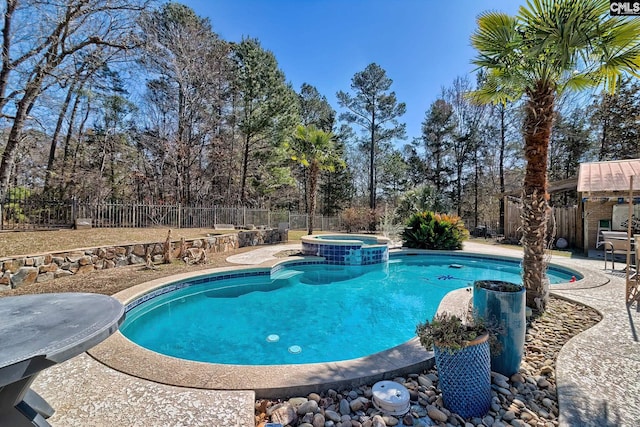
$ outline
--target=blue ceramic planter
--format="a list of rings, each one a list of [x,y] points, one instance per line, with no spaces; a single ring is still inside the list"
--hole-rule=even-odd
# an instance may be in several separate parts
[[[460,350],[451,351],[434,346],[435,361],[438,370],[439,386],[442,392],[444,404],[449,410],[456,413],[464,418],[482,417],[490,410],[491,400],[491,383],[490,354],[488,336],[484,335]]]
[[[483,318],[489,322],[497,322],[502,329],[502,333],[497,337],[502,349],[499,354],[491,354],[491,370],[509,377],[518,371],[523,357],[526,328],[526,295],[524,286],[507,282],[486,280],[474,282],[473,299],[474,315]]]

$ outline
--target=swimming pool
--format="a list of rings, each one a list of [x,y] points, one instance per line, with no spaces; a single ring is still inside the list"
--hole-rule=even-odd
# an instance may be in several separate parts
[[[412,255],[401,254],[391,256],[388,263],[368,265],[330,265],[319,262],[286,262],[269,269],[253,269],[220,273],[168,284],[127,303],[127,319],[120,329],[123,335],[139,345],[159,353],[183,359],[224,364],[256,365],[301,364],[354,359],[376,353],[407,341],[413,337],[417,323],[433,316],[441,299],[452,290],[469,286],[476,280],[490,279],[520,282],[520,260],[444,254]],[[581,277],[575,271],[553,267],[548,271],[551,283],[568,282],[572,276]]]

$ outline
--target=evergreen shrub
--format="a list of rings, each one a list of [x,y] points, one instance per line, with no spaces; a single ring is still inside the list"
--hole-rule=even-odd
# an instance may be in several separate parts
[[[441,214],[429,211],[425,211],[414,214],[410,217],[406,227],[402,234],[404,246],[416,249],[426,249],[449,250],[462,249],[462,242],[468,238],[469,233],[460,217],[453,215]]]

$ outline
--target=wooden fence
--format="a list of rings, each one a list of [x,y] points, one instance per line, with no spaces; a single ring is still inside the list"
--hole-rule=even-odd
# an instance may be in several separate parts
[[[582,231],[580,220],[580,212],[579,207],[553,207],[553,216],[552,220],[548,225],[548,233],[556,232],[552,236],[554,243],[560,238],[564,238],[568,243],[568,247],[579,247],[583,244],[581,235]],[[519,199],[507,198],[505,204],[505,240],[512,242],[519,242],[522,236],[521,223],[521,204]]]

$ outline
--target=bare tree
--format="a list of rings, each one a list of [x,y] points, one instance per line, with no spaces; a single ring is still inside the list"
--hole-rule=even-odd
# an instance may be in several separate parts
[[[140,60],[151,76],[147,83],[146,109],[153,113],[148,121],[148,132],[144,147],[150,156],[161,164],[158,175],[172,178],[175,198],[182,202],[189,202],[202,197],[193,193],[207,188],[204,177],[208,168],[208,150],[218,132],[228,84],[227,73],[229,68],[228,45],[213,32],[208,19],[198,17],[192,9],[178,3],[168,3],[158,10],[145,14],[141,22],[144,30],[144,54]]]
[[[2,66],[0,70],[0,117],[11,121],[10,129],[0,163],[0,197],[6,193],[17,151],[31,109],[38,98],[49,85],[64,78],[68,67],[75,61],[80,61],[80,57],[99,45],[107,51],[125,51],[136,47],[136,18],[141,10],[149,4],[151,0],[69,0],[56,2],[45,0],[4,0],[4,25],[2,31]],[[36,25],[27,25],[27,23],[39,23]]]

